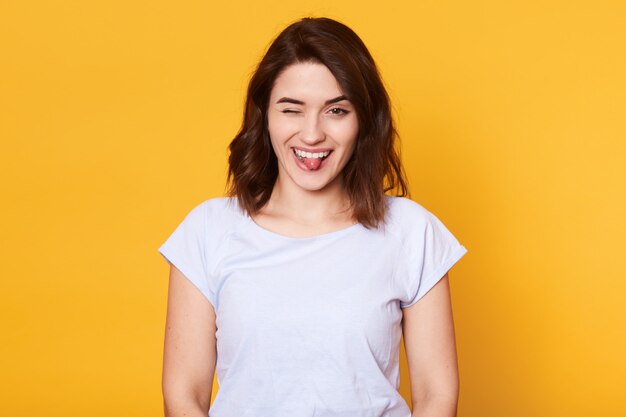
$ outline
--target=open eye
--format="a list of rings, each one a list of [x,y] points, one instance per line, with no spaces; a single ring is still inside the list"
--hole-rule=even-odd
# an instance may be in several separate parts
[[[347,114],[350,112],[340,107],[334,107],[330,109],[329,112],[334,115],[340,115]]]

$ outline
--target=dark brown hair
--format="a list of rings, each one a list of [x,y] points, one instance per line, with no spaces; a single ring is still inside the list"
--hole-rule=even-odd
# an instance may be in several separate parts
[[[272,43],[259,64],[249,83],[242,127],[229,146],[229,195],[237,197],[239,204],[250,214],[256,213],[268,202],[278,175],[278,163],[272,147],[268,131],[267,116],[270,95],[276,79],[285,68],[296,63],[313,62],[324,64],[335,77],[344,94],[354,106],[358,119],[359,131],[353,154],[342,171],[344,188],[350,200],[354,219],[366,227],[376,227],[385,218],[385,192],[395,191],[396,195],[405,196],[408,190],[398,152],[394,143],[397,136],[392,119],[389,98],[372,57],[361,39],[348,27],[334,20],[326,18],[305,18],[292,24],[282,31]]]

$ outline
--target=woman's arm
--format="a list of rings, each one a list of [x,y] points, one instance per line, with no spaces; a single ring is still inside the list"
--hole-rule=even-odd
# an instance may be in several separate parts
[[[216,357],[216,342],[215,335],[216,329],[214,309],[210,303],[194,285],[172,264],[170,270],[163,364],[162,385],[165,417],[207,417],[210,404]]]
[[[459,384],[454,330],[448,278],[448,273],[415,304],[403,310],[403,335],[411,382],[412,410],[412,417],[456,417]]]

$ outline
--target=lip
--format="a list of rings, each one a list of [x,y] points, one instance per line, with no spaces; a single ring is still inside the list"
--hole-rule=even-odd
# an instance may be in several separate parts
[[[331,149],[327,149],[330,153],[321,163],[317,170],[312,170],[308,168],[304,162],[300,161],[295,154],[295,152],[291,151],[292,156],[297,166],[304,171],[311,173],[321,172],[327,164],[329,159],[331,159],[333,153]],[[306,152],[324,152],[327,150],[316,150],[310,151],[306,150]],[[299,150],[305,150],[305,148],[292,147]]]
[[[306,152],[313,153],[333,152],[332,151],[334,150],[331,148],[308,148],[296,146],[292,146],[291,148]]]

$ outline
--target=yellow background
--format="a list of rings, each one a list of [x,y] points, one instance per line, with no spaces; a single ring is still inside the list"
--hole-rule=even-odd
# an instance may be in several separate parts
[[[460,417],[626,415],[626,309],[625,304],[626,166],[626,7],[624,1],[414,1],[365,4],[361,1],[87,1],[1,1],[0,10],[1,255],[3,268],[0,289],[0,414],[10,416],[157,416],[162,414],[160,379],[168,268],[156,250],[193,206],[224,191],[227,145],[239,127],[244,90],[248,77],[271,38],[294,19],[308,15],[334,17],[347,23],[361,36],[377,60],[394,103],[413,198],[437,215],[470,251],[450,272],[460,365],[461,384]],[[401,390],[408,399],[406,379]]]

